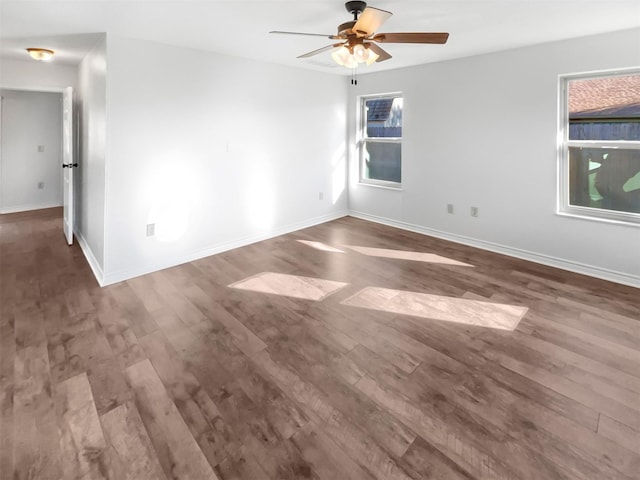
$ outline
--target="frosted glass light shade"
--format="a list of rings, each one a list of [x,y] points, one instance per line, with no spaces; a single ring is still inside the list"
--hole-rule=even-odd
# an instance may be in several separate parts
[[[45,61],[51,59],[55,53],[53,50],[46,49],[40,48],[26,48],[27,51],[33,59],[41,61]]]
[[[346,63],[350,60],[351,55],[348,49],[344,46],[343,46],[336,50],[332,53],[332,57],[336,63],[342,66],[346,66]]]
[[[369,48],[365,49],[368,53],[368,57],[365,62],[366,62],[367,65],[371,65],[372,63],[376,62],[379,57],[379,55]]]

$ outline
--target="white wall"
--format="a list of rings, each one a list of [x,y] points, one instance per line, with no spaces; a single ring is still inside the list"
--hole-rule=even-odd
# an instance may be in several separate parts
[[[204,52],[108,35],[108,147],[105,282],[109,283],[175,264],[343,215],[347,212],[345,150],[346,78],[271,65]],[[155,223],[156,236],[146,237],[146,224]]]
[[[85,57],[79,66],[75,104],[79,130],[78,160],[79,166],[74,172],[74,185],[76,209],[75,222],[76,235],[97,278],[101,281],[104,273],[105,205],[105,186],[107,122],[107,99],[106,95],[107,89],[106,38],[102,39]]]
[[[0,166],[0,213],[7,213],[53,207],[62,205],[62,148],[61,144],[62,130],[62,117],[61,94],[10,90],[2,89],[0,93],[2,97],[1,145]]]
[[[30,90],[41,91],[59,91],[68,86],[76,87],[77,75],[77,66],[63,65],[55,62],[55,56],[53,61],[47,62],[39,62],[28,58],[23,61],[3,58],[0,59],[0,87],[8,89]]]
[[[402,91],[404,98],[403,182],[401,191],[359,185],[355,153],[350,151],[350,208],[355,215],[593,275],[640,286],[640,228],[564,217],[556,215],[558,74],[636,66],[640,61],[640,30],[636,29],[410,68],[361,76],[358,87],[350,89],[350,125],[354,125],[358,95]],[[472,218],[469,214],[470,205],[479,207],[479,218]],[[445,213],[448,202],[455,205],[455,215]]]

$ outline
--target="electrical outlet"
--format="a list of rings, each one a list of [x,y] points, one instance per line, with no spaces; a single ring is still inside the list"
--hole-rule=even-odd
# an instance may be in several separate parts
[[[323,192],[319,192],[319,200],[323,200],[324,196],[324,193]]]
[[[479,211],[478,207],[471,206],[470,213],[472,217],[478,217],[479,215]]]
[[[44,181],[43,183],[42,181],[38,183],[38,189],[44,189],[44,184],[45,186]]]
[[[454,212],[454,205],[452,204],[447,204],[447,213],[449,214],[453,214]]]
[[[40,154],[41,153],[45,151],[45,146],[43,145],[38,145],[37,150]]]
[[[154,236],[155,234],[155,224],[153,223],[151,224],[147,224],[146,227],[146,236],[149,237]]]

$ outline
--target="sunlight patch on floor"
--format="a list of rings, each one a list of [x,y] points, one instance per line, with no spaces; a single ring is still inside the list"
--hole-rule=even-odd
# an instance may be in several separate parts
[[[445,321],[477,326],[507,330],[514,330],[522,318],[527,313],[528,308],[519,306],[490,302],[455,298],[437,295],[374,287],[366,287],[341,303],[345,305]]]
[[[312,241],[298,240],[298,242],[302,243],[315,249],[322,251],[337,253],[344,253],[344,251],[323,243],[322,242]]]
[[[345,247],[368,256],[381,257],[393,259],[408,260],[431,263],[435,263],[458,266],[474,267],[472,265],[468,264],[444,257],[439,255],[428,253],[386,249],[369,247],[355,246],[346,245]]]
[[[347,285],[348,283],[339,282],[315,278],[269,272],[264,272],[259,274],[229,285],[229,287],[238,289],[279,295],[297,298],[319,301],[337,291]]]

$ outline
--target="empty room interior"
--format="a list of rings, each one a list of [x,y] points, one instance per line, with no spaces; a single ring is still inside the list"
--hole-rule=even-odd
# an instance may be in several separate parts
[[[0,17],[0,480],[65,479],[556,480],[640,480],[640,4],[637,0],[353,1],[155,1],[1,1]]]

